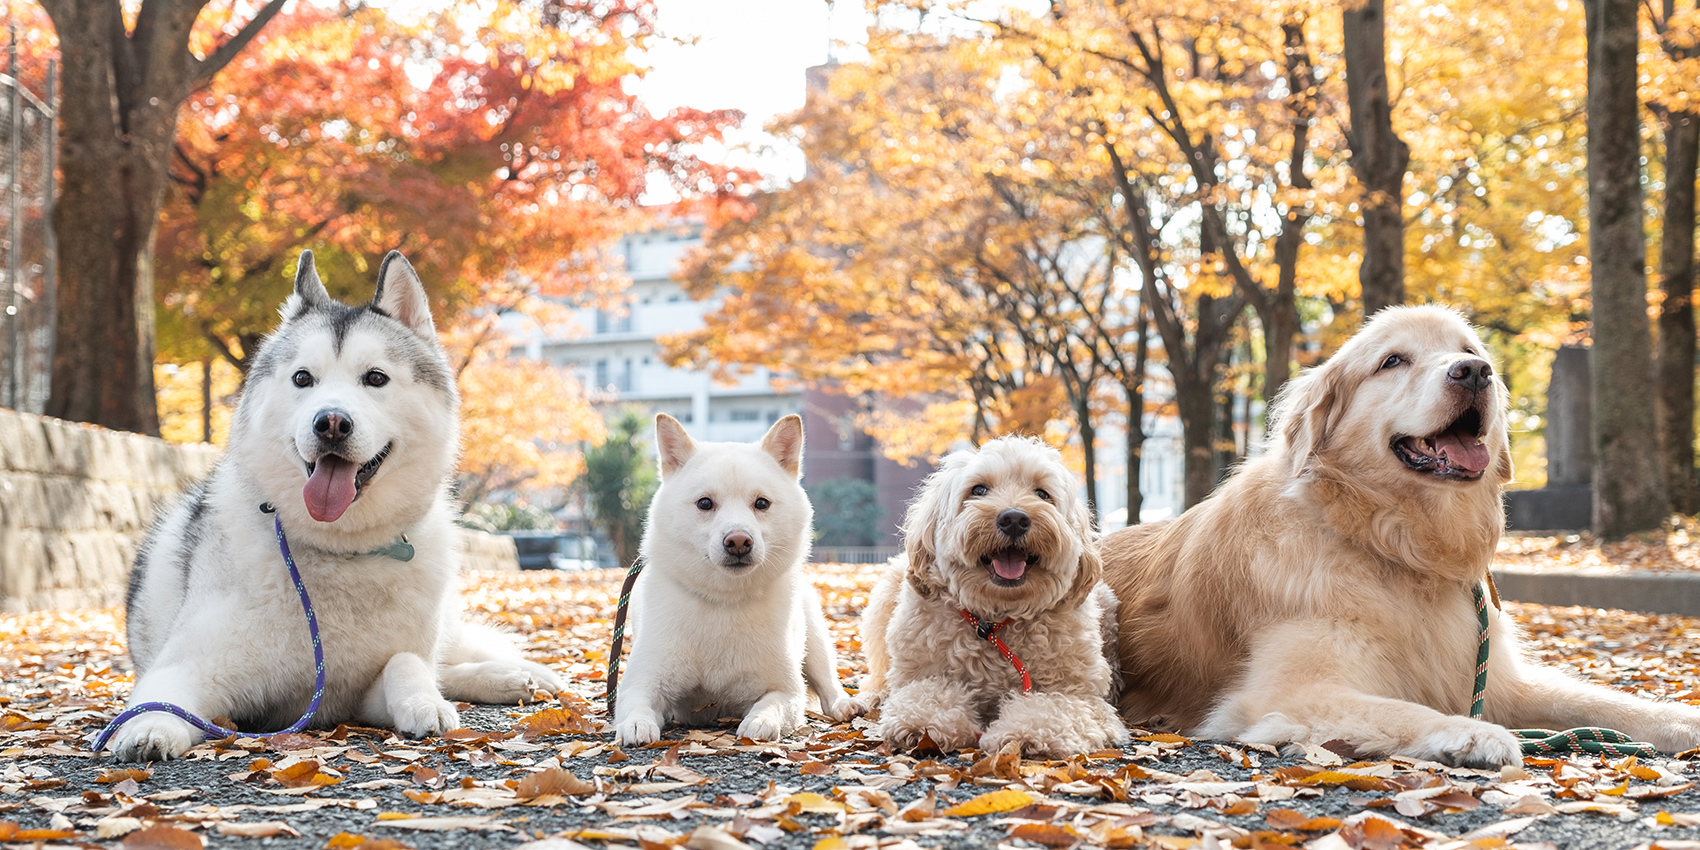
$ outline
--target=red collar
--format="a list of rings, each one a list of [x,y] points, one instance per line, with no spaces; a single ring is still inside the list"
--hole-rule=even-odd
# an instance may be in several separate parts
[[[983,620],[965,609],[960,609],[959,612],[966,621],[975,628],[979,638],[990,641],[1003,656],[1010,662],[1021,677],[1023,693],[1032,693],[1032,682],[1026,667],[996,633],[1012,622],[1014,618],[1007,618],[1001,622],[993,624],[988,620]]]

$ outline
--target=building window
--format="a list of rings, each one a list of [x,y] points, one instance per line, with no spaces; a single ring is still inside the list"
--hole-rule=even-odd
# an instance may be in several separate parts
[[[633,359],[628,357],[623,360],[623,368],[617,388],[622,392],[632,392],[634,389],[634,364]]]
[[[630,333],[632,329],[632,312],[628,305],[623,309],[617,310],[597,309],[595,320],[595,332],[599,334],[622,333]]]
[[[729,412],[729,421],[740,422],[750,422],[759,421],[760,417],[759,411],[743,409],[735,409]]]
[[[598,359],[595,364],[595,375],[594,386],[599,389],[606,387],[609,383],[609,362],[605,359]]]

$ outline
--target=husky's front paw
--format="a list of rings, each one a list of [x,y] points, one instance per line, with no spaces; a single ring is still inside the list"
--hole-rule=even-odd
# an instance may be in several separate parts
[[[635,711],[630,715],[616,724],[616,743],[623,746],[640,746],[652,743],[661,739],[662,719],[652,711]]]
[[[545,666],[527,661],[488,661],[453,665],[441,669],[441,688],[445,697],[479,703],[501,704],[532,701],[540,690],[556,693],[566,690],[563,681]]]
[[[118,761],[141,762],[176,758],[204,739],[204,734],[186,722],[170,714],[155,712],[136,716],[121,727],[108,744]]]
[[[404,697],[393,708],[394,725],[397,731],[411,737],[421,737],[436,735],[458,726],[458,714],[453,704],[433,694]]]
[[[1448,717],[1415,743],[1413,752],[1404,754],[1438,761],[1450,765],[1473,768],[1495,768],[1505,765],[1517,765],[1522,763],[1522,748],[1516,737],[1503,727],[1483,721],[1462,717]]]

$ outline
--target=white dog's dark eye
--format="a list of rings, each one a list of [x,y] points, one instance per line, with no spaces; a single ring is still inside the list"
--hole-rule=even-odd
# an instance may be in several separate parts
[[[988,487],[982,484],[978,484],[972,487],[970,492],[972,496],[985,496],[989,491]]]
[[[710,498],[705,497],[697,499],[696,506],[703,511],[709,511],[713,509],[715,505],[714,501]]]
[[[771,506],[771,502],[765,498],[757,498],[753,504],[754,508],[759,511],[765,511]]]
[[[1387,357],[1381,365],[1380,369],[1384,370],[1394,368],[1404,363],[1405,359],[1400,354],[1392,354]]]
[[[362,381],[366,386],[375,388],[385,386],[390,380],[389,376],[380,370],[374,369],[369,371],[362,376]]]
[[[1041,499],[1048,502],[1052,501],[1052,496],[1044,488],[1036,488],[1034,492]]]
[[[314,385],[314,379],[309,371],[302,369],[295,372],[292,378],[294,385],[299,388],[306,388]]]

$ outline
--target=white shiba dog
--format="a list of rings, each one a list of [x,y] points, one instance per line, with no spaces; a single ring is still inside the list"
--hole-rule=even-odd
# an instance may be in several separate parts
[[[283,729],[303,714],[315,687],[314,653],[307,623],[274,534],[274,509],[317,614],[325,662],[325,693],[313,726],[354,722],[395,728],[409,735],[439,734],[459,723],[451,699],[499,703],[530,699],[536,690],[559,690],[563,682],[544,666],[524,660],[512,642],[491,628],[461,623],[455,579],[459,568],[448,482],[458,451],[457,393],[435,333],[424,288],[410,264],[396,251],[385,257],[372,303],[352,308],[330,298],[316,272],[311,252],[303,252],[281,325],[257,349],[238,404],[226,453],[210,476],[159,519],[137,556],[127,599],[128,644],[138,678],[129,704],[168,701],[202,718],[229,717],[246,731]],[[204,732],[168,713],[140,714],[119,729],[110,746],[123,761],[176,757],[202,739]]]
[[[615,727],[618,741],[630,745],[655,742],[668,721],[697,725],[740,714],[739,736],[757,739],[782,739],[804,722],[805,680],[819,698],[822,713],[840,721],[861,710],[837,680],[836,654],[818,596],[801,571],[810,545],[812,509],[800,484],[803,425],[798,415],[784,416],[758,444],[694,442],[675,418],[659,413],[655,426],[662,481],[650,507],[641,553],[648,563],[633,594],[634,642],[627,675],[615,697]]]

